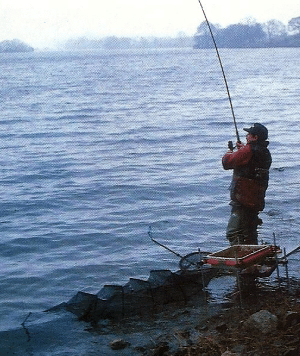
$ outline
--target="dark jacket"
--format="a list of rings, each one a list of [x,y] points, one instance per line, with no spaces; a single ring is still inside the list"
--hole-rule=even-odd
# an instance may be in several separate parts
[[[256,141],[247,144],[234,152],[229,151],[223,156],[222,163],[225,170],[233,169],[233,176],[231,186],[231,200],[246,207],[256,211],[263,211],[265,204],[265,193],[268,186],[269,176],[269,170],[272,161],[270,152],[267,147],[269,142],[265,141],[261,142]]]

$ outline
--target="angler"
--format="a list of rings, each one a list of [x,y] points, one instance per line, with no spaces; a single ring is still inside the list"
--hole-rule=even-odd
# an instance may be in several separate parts
[[[257,228],[262,222],[258,216],[259,212],[263,210],[265,205],[265,193],[268,186],[269,174],[269,170],[272,160],[271,155],[267,147],[269,143],[267,140],[268,136],[268,130],[263,124],[255,123],[252,127],[244,129],[247,133],[247,145],[237,142],[237,151],[233,151],[231,146],[228,152],[224,155],[222,160],[223,168],[227,170],[233,169],[233,176],[231,186],[231,200],[230,204],[232,207],[231,215],[227,227],[226,235],[231,245],[242,244],[254,245],[258,243],[257,238],[258,237]]]

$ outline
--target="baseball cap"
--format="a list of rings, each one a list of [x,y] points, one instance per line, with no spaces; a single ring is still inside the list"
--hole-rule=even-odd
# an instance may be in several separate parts
[[[267,128],[263,125],[259,123],[254,123],[252,127],[248,128],[244,128],[244,132],[245,131],[249,133],[254,136],[257,135],[259,140],[266,140],[268,137],[268,132]]]

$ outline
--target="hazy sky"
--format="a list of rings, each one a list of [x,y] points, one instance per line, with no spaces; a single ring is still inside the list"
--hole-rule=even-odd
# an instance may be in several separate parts
[[[180,32],[184,32],[188,35],[193,35],[196,31],[197,27],[204,19],[198,0],[0,0],[0,41],[17,38],[35,47],[45,47],[51,45],[57,39],[64,39],[82,36],[97,38],[108,35],[125,36],[175,36]],[[272,19],[277,19],[286,24],[291,18],[300,16],[300,0],[202,0],[202,4],[210,22],[226,26],[232,23],[236,23],[247,17],[254,17],[259,22],[265,22]]]

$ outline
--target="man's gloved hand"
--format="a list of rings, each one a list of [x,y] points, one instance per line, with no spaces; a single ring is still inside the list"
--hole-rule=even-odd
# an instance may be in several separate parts
[[[245,146],[242,142],[237,142],[236,145],[237,148],[239,149]]]

